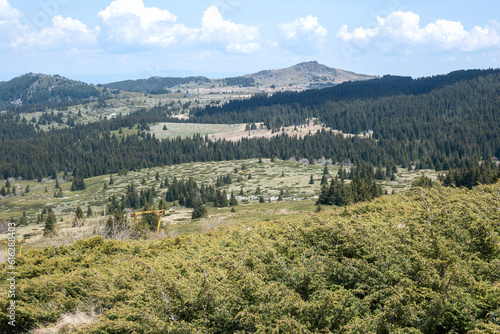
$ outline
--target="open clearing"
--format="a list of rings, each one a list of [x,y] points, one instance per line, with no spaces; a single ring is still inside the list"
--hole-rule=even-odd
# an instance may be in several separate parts
[[[71,182],[62,180],[62,174],[59,175],[59,182],[63,192],[63,198],[54,198],[55,180],[45,179],[41,182],[10,179],[11,184],[17,188],[16,196],[10,195],[0,199],[1,208],[0,220],[19,219],[25,211],[29,225],[16,228],[17,238],[27,239],[23,249],[40,248],[51,245],[69,244],[77,239],[99,234],[107,218],[104,214],[109,198],[114,195],[119,200],[126,192],[127,186],[134,182],[137,191],[153,187],[158,191],[154,201],[157,207],[160,198],[165,198],[167,189],[159,186],[168,177],[172,181],[174,177],[180,180],[192,177],[199,183],[214,184],[218,176],[230,175],[233,183],[220,187],[228,193],[234,192],[239,202],[233,213],[230,208],[220,208],[208,207],[208,218],[197,220],[191,220],[192,209],[181,207],[176,203],[168,203],[165,215],[161,220],[163,230],[160,235],[155,237],[189,234],[211,229],[221,225],[243,224],[256,221],[265,221],[280,216],[311,212],[315,209],[315,202],[320,189],[320,181],[323,175],[324,164],[312,165],[288,161],[264,159],[260,164],[258,159],[239,161],[192,163],[132,171],[126,175],[106,175],[85,179],[86,190],[70,192]],[[421,171],[410,171],[400,168],[396,181],[380,181],[384,189],[391,193],[399,193],[409,188],[411,182],[423,172],[435,180],[437,173],[429,170]],[[61,232],[58,236],[50,239],[42,238],[43,230],[43,222],[37,223],[37,215],[49,208],[53,210],[58,220],[58,225]],[[72,227],[75,209],[79,204],[85,213],[89,204],[93,212],[93,216],[85,219],[85,227]],[[330,178],[338,173],[339,165],[328,166]],[[258,187],[266,203],[259,203]],[[30,189],[29,193],[21,195],[28,185]],[[284,201],[277,201],[282,191]],[[309,183],[312,174],[314,181],[313,185]],[[113,184],[109,184],[110,176],[113,178]],[[7,237],[4,233],[0,241]],[[159,180],[155,179],[158,172]]]
[[[160,123],[150,127],[150,133],[155,135],[155,137],[159,139],[174,138],[179,136],[183,138],[190,137],[198,133],[203,136],[208,135],[211,140],[215,141],[224,139],[224,140],[237,142],[243,138],[271,138],[285,133],[290,136],[294,136],[303,137],[309,134],[313,134],[324,129],[329,132],[331,129],[320,124],[314,124],[314,120],[302,126],[296,126],[283,127],[281,131],[273,132],[264,127],[263,123],[256,123],[257,129],[253,130],[245,130],[247,124],[209,124],[187,123]],[[343,134],[346,138],[354,135],[352,134]],[[333,131],[342,134],[341,131]],[[163,130],[165,126],[167,129]]]

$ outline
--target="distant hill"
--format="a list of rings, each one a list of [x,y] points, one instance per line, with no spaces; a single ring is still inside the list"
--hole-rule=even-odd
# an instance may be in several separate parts
[[[93,86],[82,82],[76,81],[57,75],[52,76],[41,74],[28,73],[20,76],[8,81],[0,83],[0,108],[19,108],[31,106],[43,105],[53,107],[68,105],[72,105],[97,99],[101,96],[101,92]]]
[[[294,66],[282,69],[266,70],[255,73],[237,77],[233,77],[221,79],[209,79],[201,76],[184,78],[172,77],[152,77],[148,79],[133,80],[129,80],[105,84],[104,86],[111,89],[117,89],[129,91],[154,94],[157,93],[164,93],[168,90],[209,88],[213,89],[233,87],[250,87],[258,89],[270,88],[273,90],[300,90],[329,87],[349,81],[357,81],[373,79],[377,77],[327,67],[314,61],[297,64]]]
[[[152,77],[148,79],[130,80],[123,81],[105,84],[104,86],[111,89],[118,89],[126,91],[145,93],[153,93],[160,92],[160,93],[164,90],[187,84],[206,84],[211,82],[211,80],[205,77],[199,76],[194,77],[189,77],[185,78],[175,77]]]
[[[375,76],[371,76],[328,67],[315,61],[311,61],[298,64],[294,66],[282,69],[260,71],[260,72],[243,76],[243,78],[250,78],[257,84],[267,86],[273,85],[282,87],[291,86],[298,86],[309,89],[316,88],[321,88],[335,85],[349,81],[359,81],[377,78]]]

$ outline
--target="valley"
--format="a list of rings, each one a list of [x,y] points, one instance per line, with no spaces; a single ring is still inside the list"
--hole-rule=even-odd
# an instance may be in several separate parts
[[[17,313],[22,327],[45,333],[68,330],[72,333],[147,332],[144,324],[159,331],[224,333],[230,331],[270,332],[279,321],[284,331],[316,332],[325,328],[352,333],[377,331],[381,325],[385,332],[418,328],[430,333],[455,328],[499,328],[492,318],[499,306],[496,296],[499,247],[498,213],[500,137],[498,105],[500,70],[472,70],[416,79],[395,76],[373,77],[330,68],[312,61],[281,70],[268,70],[236,78],[208,79],[203,77],[143,79],[94,86],[57,76],[28,74],[0,85],[2,100],[0,119],[0,174],[4,176],[0,184],[0,241],[9,243],[8,226],[15,226],[16,245],[19,285]],[[449,321],[457,314],[464,318],[464,300],[479,320]],[[425,306],[439,299],[445,305],[439,314]],[[5,275],[11,258],[0,252],[0,264]],[[433,320],[425,324],[409,315],[416,312]],[[163,209],[156,234],[158,217],[148,211]],[[319,318],[316,323],[306,322],[311,311]],[[448,292],[448,288],[460,294],[460,301]],[[132,212],[142,212],[141,218],[132,219]],[[460,282],[452,277],[469,277]],[[0,294],[0,304],[8,301]]]

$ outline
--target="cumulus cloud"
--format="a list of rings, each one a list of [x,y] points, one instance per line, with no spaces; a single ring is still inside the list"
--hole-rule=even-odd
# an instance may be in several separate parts
[[[210,6],[203,14],[200,27],[192,28],[176,23],[177,17],[168,11],[153,7],[149,8],[145,7],[143,0],[115,0],[104,10],[98,13],[106,27],[106,34],[110,40],[122,45],[147,45],[159,47],[168,47],[177,44],[195,43],[214,44],[223,44],[227,52],[249,53],[259,49],[260,45],[256,41],[259,36],[259,27],[239,24],[224,19],[215,6]]]
[[[205,42],[218,41],[227,42],[231,44],[237,44],[248,43],[256,40],[259,36],[259,26],[249,26],[234,23],[229,20],[224,20],[218,9],[214,6],[210,6],[204,13],[201,21],[200,40]]]
[[[77,48],[91,48],[97,46],[97,38],[100,31],[99,26],[92,30],[80,21],[70,18],[64,18],[59,15],[52,18],[52,26],[44,28],[39,31],[26,30],[15,39],[11,44],[14,48],[31,48],[48,49],[53,50],[62,48],[66,49]]]
[[[13,8],[7,0],[0,0],[0,19],[4,20],[7,19],[20,18],[21,14],[18,10]]]
[[[309,41],[314,40],[322,40],[327,36],[327,31],[324,27],[319,24],[318,18],[310,15],[308,17],[302,18],[297,19],[290,23],[284,23],[278,26],[279,28],[287,39],[291,40],[300,39],[304,38]]]
[[[352,42],[362,46],[372,42],[379,42],[387,44],[396,43],[403,43],[417,45],[428,44],[446,50],[456,49],[462,51],[475,51],[492,47],[500,46],[500,25],[494,21],[490,23],[490,26],[482,27],[476,26],[468,32],[460,22],[444,20],[438,20],[421,27],[419,15],[411,12],[405,12],[399,11],[389,14],[386,18],[377,17],[377,25],[372,28],[365,28],[359,27],[349,33],[347,25],[343,25],[336,36],[346,42]]]
[[[168,11],[154,7],[146,8],[142,0],[115,0],[104,10],[98,13],[98,15],[104,23],[106,27],[105,32],[109,39],[119,44],[130,45],[157,45],[166,47],[174,43],[181,37],[188,38],[196,32],[181,24],[175,24],[177,17]]]
[[[92,30],[80,21],[70,18],[64,18],[59,15],[52,18],[52,26],[47,27],[37,31],[32,29],[21,22],[22,13],[11,6],[7,0],[0,0],[0,44],[3,48],[22,49],[29,49],[33,48],[45,50],[80,48],[94,47],[97,43],[97,37],[99,34],[99,27]]]

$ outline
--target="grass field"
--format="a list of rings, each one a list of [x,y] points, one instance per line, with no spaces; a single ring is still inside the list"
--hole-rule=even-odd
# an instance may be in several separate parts
[[[168,176],[171,180],[175,177],[180,180],[192,177],[199,183],[213,184],[218,176],[231,174],[232,184],[222,187],[229,193],[234,192],[239,202],[234,213],[228,208],[208,207],[208,218],[197,220],[190,219],[192,210],[180,207],[174,203],[168,203],[168,209],[161,221],[163,229],[161,236],[169,235],[173,236],[200,232],[222,225],[243,224],[255,221],[265,221],[280,216],[314,211],[324,166],[301,164],[296,162],[264,159],[262,163],[255,159],[242,161],[193,163],[133,171],[121,176],[116,174],[94,177],[85,180],[86,190],[70,192],[71,182],[65,182],[59,174],[59,181],[63,194],[63,198],[55,198],[55,180],[45,179],[41,182],[10,179],[11,184],[16,187],[16,196],[11,194],[0,200],[1,207],[0,220],[19,220],[24,211],[30,225],[17,228],[18,238],[26,238],[25,248],[36,247],[43,247],[54,244],[67,244],[76,239],[94,235],[105,222],[104,214],[109,197],[115,195],[119,200],[129,184],[134,183],[138,191],[155,186],[158,192],[155,202],[157,206],[160,198],[164,198],[167,189],[160,187],[160,183]],[[409,187],[412,181],[424,172],[435,179],[436,173],[432,171],[410,171],[400,169],[397,180],[381,182],[382,186],[390,193],[403,191]],[[43,223],[37,223],[37,216],[44,208],[53,210],[56,215],[61,233],[53,239],[42,238]],[[85,227],[71,228],[75,210],[79,204],[85,213],[89,204],[93,212],[93,216],[85,219]],[[259,197],[255,194],[258,186],[267,203],[259,203]],[[337,174],[339,166],[329,166],[330,176]],[[278,197],[283,189],[284,201],[278,201]],[[309,184],[311,174],[314,179],[314,184]],[[23,193],[28,185],[30,189],[29,193]],[[0,237],[0,242],[6,238],[5,234]],[[111,175],[114,183],[109,185]],[[160,180],[155,180],[157,172]],[[243,188],[243,196],[239,195]]]

